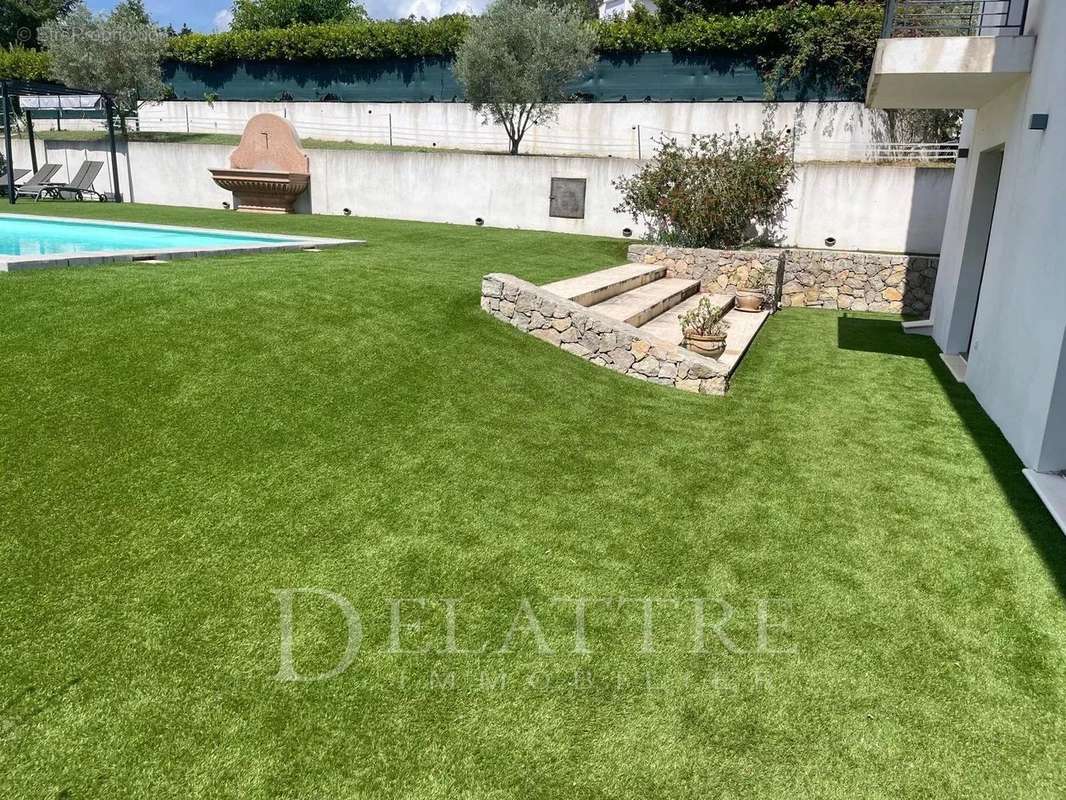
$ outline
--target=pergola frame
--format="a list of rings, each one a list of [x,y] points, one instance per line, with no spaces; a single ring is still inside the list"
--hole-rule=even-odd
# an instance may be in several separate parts
[[[8,203],[15,204],[17,200],[17,194],[14,182],[11,126],[14,113],[12,97],[17,96],[74,96],[95,95],[103,98],[106,110],[110,152],[112,185],[115,202],[122,202],[118,171],[116,137],[114,127],[114,120],[116,109],[114,98],[105,92],[72,88],[61,84],[43,82],[5,79],[0,81],[0,92],[2,96],[5,156],[7,165],[7,187]],[[31,165],[35,173],[38,169],[31,112],[26,108],[27,131],[31,156]]]

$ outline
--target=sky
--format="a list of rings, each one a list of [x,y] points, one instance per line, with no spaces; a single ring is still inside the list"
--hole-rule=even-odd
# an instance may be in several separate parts
[[[227,29],[231,18],[231,0],[147,0],[145,4],[151,16],[162,25],[171,25],[177,30],[184,23],[195,30],[205,32]],[[364,0],[363,4],[373,18],[402,18],[412,14],[429,18],[459,11],[476,11],[484,8],[489,0]],[[89,7],[96,12],[110,10],[119,0],[87,0]]]

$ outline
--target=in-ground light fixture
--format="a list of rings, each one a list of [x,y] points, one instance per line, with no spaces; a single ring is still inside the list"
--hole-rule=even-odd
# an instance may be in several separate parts
[[[483,226],[484,224],[484,219],[478,216],[475,220],[475,225],[479,226]]]
[[[351,209],[346,207],[342,210],[344,215],[346,216],[350,216],[352,212]]]
[[[633,234],[632,228],[626,227],[622,231],[622,236],[626,238],[630,238]]]
[[[226,210],[230,210],[230,203],[225,201],[222,202],[222,207]]]

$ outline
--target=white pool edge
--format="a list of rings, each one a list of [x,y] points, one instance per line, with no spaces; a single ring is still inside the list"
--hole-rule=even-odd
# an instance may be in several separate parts
[[[310,248],[328,248],[363,245],[365,240],[338,239],[183,226],[25,214],[0,213],[0,223],[5,219],[33,220],[154,230],[167,230],[188,233],[230,236],[253,236],[260,239],[276,240],[276,244],[258,242],[242,245],[196,248],[151,248],[145,249],[92,251],[74,254],[59,254],[44,256],[8,256],[0,253],[0,273],[33,269],[88,266],[154,260],[178,260],[209,256],[306,250]]]

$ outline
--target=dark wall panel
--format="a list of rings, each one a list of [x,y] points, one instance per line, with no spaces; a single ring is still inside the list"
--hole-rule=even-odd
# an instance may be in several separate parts
[[[178,99],[199,100],[215,95],[221,100],[279,100],[285,95],[299,101],[321,100],[329,94],[340,101],[379,102],[414,102],[463,100],[462,91],[452,72],[449,59],[391,59],[373,62],[236,62],[206,67],[172,63],[165,66],[165,80],[173,88]],[[647,99],[658,101],[758,101],[764,99],[764,84],[749,60],[732,56],[687,55],[667,53],[648,53],[631,56],[601,56],[589,76],[572,84],[573,92],[581,99],[592,102],[640,101]]]

